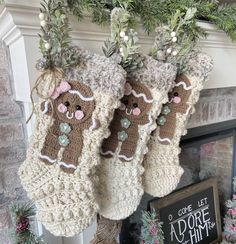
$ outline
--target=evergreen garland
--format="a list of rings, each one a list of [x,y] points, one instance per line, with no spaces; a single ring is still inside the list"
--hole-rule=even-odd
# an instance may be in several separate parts
[[[31,229],[30,222],[30,218],[34,217],[35,215],[35,210],[31,203],[12,203],[11,207],[10,205],[10,209],[13,225],[13,229],[11,230],[11,234],[10,238],[11,238],[13,244],[46,244],[42,238],[35,235]]]
[[[164,244],[164,238],[162,228],[162,222],[160,222],[155,211],[154,210],[150,212],[146,211],[143,211],[142,214],[141,221],[142,219],[141,235],[140,240],[141,238],[141,244]]]
[[[81,19],[84,11],[91,13],[92,17],[92,21],[101,25],[102,24],[109,23],[110,19],[110,14],[113,9],[125,3],[128,3],[128,11],[132,14],[141,19],[145,30],[149,33],[155,31],[156,25],[164,25],[168,24],[169,20],[175,15],[176,11],[186,14],[186,11],[190,8],[196,8],[196,13],[194,17],[194,21],[185,27],[186,33],[194,37],[193,40],[196,41],[202,34],[202,29],[198,27],[196,23],[198,19],[209,21],[215,24],[220,29],[224,30],[235,42],[236,38],[236,4],[221,4],[216,0],[150,0],[146,1],[140,0],[68,0],[69,7],[72,12]]]

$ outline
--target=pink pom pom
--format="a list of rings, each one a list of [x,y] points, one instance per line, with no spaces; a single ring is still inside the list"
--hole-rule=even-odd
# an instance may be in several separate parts
[[[59,104],[57,108],[60,113],[64,113],[67,112],[67,108],[64,104],[60,103],[62,104]]]
[[[141,111],[139,108],[135,108],[134,110],[133,108],[133,115],[137,116],[140,115]]]
[[[51,97],[51,98],[55,100],[57,98],[61,95],[60,94],[57,90],[58,89],[55,89],[52,94]]]
[[[63,81],[61,82],[59,88],[60,86],[60,91],[64,93],[65,92],[69,91],[71,88],[70,84],[66,81]]]
[[[81,111],[76,111],[75,113],[75,117],[77,120],[81,120],[83,117],[84,119],[84,115],[83,111],[79,110]]]

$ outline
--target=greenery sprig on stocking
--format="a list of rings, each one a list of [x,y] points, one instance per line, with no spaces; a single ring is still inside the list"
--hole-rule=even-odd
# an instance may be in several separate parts
[[[54,67],[61,68],[66,68],[75,65],[79,62],[77,55],[77,49],[70,46],[71,39],[69,34],[71,30],[68,19],[68,9],[66,0],[43,0],[41,3],[41,7],[39,16],[42,34],[39,34],[40,40],[40,48],[43,58],[39,60],[36,66],[38,70],[53,69]]]
[[[129,4],[124,4],[119,7],[114,8],[111,13],[111,38],[105,42],[105,46],[103,47],[103,51],[106,56],[110,57],[116,53],[120,59],[116,61],[127,71],[132,70],[143,67],[143,60],[138,51],[139,47],[138,42],[139,40],[137,34],[130,26],[135,22],[135,18],[129,13],[128,8]]]
[[[161,25],[157,27],[156,32],[156,37],[153,49],[151,51],[151,56],[156,59],[160,61],[168,62],[173,64],[178,67],[178,72],[181,73],[186,72],[186,65],[190,57],[190,55],[193,51],[196,45],[195,38],[197,38],[193,35],[189,35],[185,32],[185,28],[189,25],[195,26],[196,19],[194,18],[197,12],[197,8],[188,8],[187,11],[182,12],[178,10],[176,12],[173,16],[169,21],[167,25]],[[204,32],[201,32],[201,28],[199,27],[199,34],[201,33],[202,36],[206,36]]]
[[[162,222],[160,222],[155,211],[150,212],[146,211],[143,211],[142,214],[142,219],[141,235],[140,240],[141,238],[141,244],[164,244],[164,238],[162,228]]]
[[[30,219],[35,216],[35,210],[31,203],[14,203],[10,206],[10,210],[13,224],[13,228],[11,232],[11,235],[12,243],[17,244],[46,244],[46,242],[41,238],[43,237],[39,237],[35,234],[33,232],[31,229],[30,223]]]

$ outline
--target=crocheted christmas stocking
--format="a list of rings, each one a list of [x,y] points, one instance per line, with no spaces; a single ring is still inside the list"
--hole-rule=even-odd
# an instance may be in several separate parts
[[[179,143],[182,135],[186,133],[186,125],[191,114],[194,113],[194,106],[198,101],[200,92],[203,88],[203,82],[208,76],[213,67],[213,64],[211,58],[205,54],[200,53],[192,56],[188,62],[187,66],[188,70],[185,74],[178,76],[173,91],[169,93],[169,102],[162,107],[161,115],[157,119],[158,126],[151,138],[148,145],[149,151],[144,160],[144,166],[145,170],[144,177],[144,186],[147,193],[157,197],[162,197],[170,193],[176,188],[183,173],[183,170],[179,164],[179,158],[178,156],[180,152]]]
[[[144,154],[147,153],[147,142],[150,138],[150,134],[156,127],[155,119],[159,114],[162,104],[168,101],[167,93],[172,86],[176,73],[176,69],[171,65],[161,63],[149,57],[145,57],[143,67],[137,71],[129,72],[125,89],[125,95],[121,100],[121,107],[115,111],[114,117],[110,125],[111,134],[108,138],[104,140],[101,150],[102,162],[99,168],[99,175],[100,179],[99,192],[100,214],[106,218],[116,220],[123,219],[127,217],[135,211],[143,195],[142,178],[143,171],[142,162]]]
[[[97,230],[93,240],[89,243],[92,244],[117,244],[117,240],[121,231],[122,223],[122,221],[121,220],[117,221],[115,220],[111,220],[104,218],[100,216],[98,219],[97,224]]]
[[[26,161],[20,167],[19,174],[22,184],[28,193],[29,198],[35,202],[37,209],[37,215],[39,219],[52,234],[59,236],[71,236],[79,233],[90,225],[96,215],[98,209],[98,205],[95,198],[94,187],[95,181],[94,172],[95,168],[100,162],[99,152],[103,139],[109,135],[108,127],[113,115],[114,111],[120,104],[119,100],[123,94],[126,72],[115,63],[104,57],[89,53],[85,51],[78,50],[78,57],[83,64],[66,72],[63,79],[55,81],[59,85],[51,92],[51,98],[41,102],[41,108],[36,111],[37,120],[35,132],[29,148]],[[51,75],[44,75],[42,82],[44,87],[50,87],[49,83],[52,79]]]

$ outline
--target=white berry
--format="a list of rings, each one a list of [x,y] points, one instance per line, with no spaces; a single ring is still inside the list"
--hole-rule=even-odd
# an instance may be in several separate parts
[[[176,42],[177,41],[177,37],[173,37],[172,40],[172,42]]]
[[[179,53],[177,51],[173,51],[172,54],[174,56],[175,56]]]
[[[121,46],[120,51],[120,53],[123,53],[123,48]]]
[[[171,32],[171,37],[175,37],[176,36],[176,32],[172,31],[174,32]]]
[[[125,36],[125,32],[123,31],[120,32],[120,37],[124,38]]]
[[[45,14],[44,13],[40,13],[39,15],[39,19],[42,20],[46,19],[45,18]]]
[[[42,20],[40,23],[41,26],[44,27],[48,24],[47,23],[45,20]]]
[[[51,47],[50,43],[45,43],[45,49],[48,50],[51,48]]]
[[[124,36],[124,41],[127,42],[129,38],[128,36]]]
[[[170,49],[169,47],[167,50],[167,54],[168,52],[170,54],[172,51],[171,47]]]

